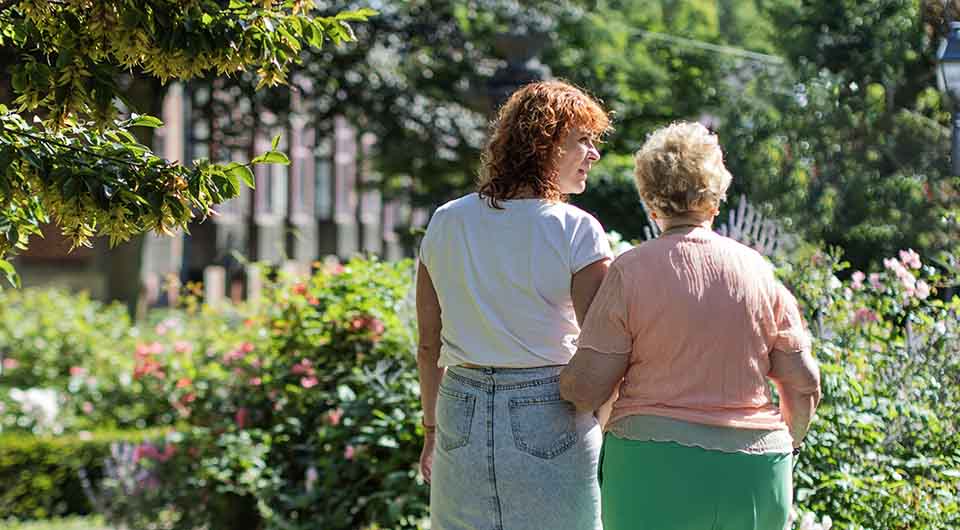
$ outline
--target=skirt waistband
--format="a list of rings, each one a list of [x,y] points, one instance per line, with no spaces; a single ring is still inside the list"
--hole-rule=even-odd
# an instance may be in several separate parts
[[[562,365],[540,367],[524,368],[482,367],[477,368],[461,366],[448,367],[446,373],[450,377],[464,384],[486,390],[496,389],[501,390],[507,390],[540,386],[559,383],[559,372],[563,369]]]

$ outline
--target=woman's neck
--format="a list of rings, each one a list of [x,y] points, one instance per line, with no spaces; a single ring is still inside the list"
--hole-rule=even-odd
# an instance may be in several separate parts
[[[711,229],[714,216],[688,215],[681,215],[672,217],[662,217],[657,220],[662,232],[674,229],[679,229],[688,227],[693,228],[697,227]]]

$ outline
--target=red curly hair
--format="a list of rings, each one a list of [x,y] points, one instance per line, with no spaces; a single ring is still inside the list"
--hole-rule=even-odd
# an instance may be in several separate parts
[[[491,207],[501,209],[500,200],[508,200],[529,189],[537,197],[559,202],[565,199],[559,188],[557,169],[553,162],[559,156],[560,145],[573,127],[581,127],[589,134],[598,139],[610,129],[610,118],[598,101],[574,85],[561,81],[543,81],[525,85],[511,95],[499,111],[496,120],[492,123],[490,137],[481,158],[482,165],[477,192],[487,200]]]

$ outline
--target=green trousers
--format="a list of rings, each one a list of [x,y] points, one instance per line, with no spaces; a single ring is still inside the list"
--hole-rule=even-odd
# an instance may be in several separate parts
[[[788,454],[762,454],[731,453],[684,446],[671,442],[654,442],[626,440],[607,433],[601,454],[600,473],[604,530],[781,530],[785,528],[792,499],[792,456]]]

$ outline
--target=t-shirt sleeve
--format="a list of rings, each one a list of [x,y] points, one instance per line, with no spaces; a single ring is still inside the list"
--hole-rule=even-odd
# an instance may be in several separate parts
[[[777,327],[776,335],[772,350],[784,353],[796,353],[809,352],[811,348],[811,338],[801,315],[797,301],[785,286],[777,282],[776,289],[776,299],[774,305],[776,327]]]
[[[633,349],[633,340],[629,325],[627,298],[629,295],[624,288],[624,283],[620,269],[615,263],[610,269],[589,308],[577,343],[578,347],[589,348],[601,353],[614,354],[630,354]]]
[[[442,210],[438,209],[434,213],[429,221],[424,235],[420,242],[419,257],[420,261],[424,264],[428,271],[432,269],[432,258],[435,252],[436,241],[438,237],[438,233],[441,229],[442,219]]]
[[[571,250],[571,274],[575,273],[587,266],[599,260],[613,256],[606,234],[601,224],[594,217],[587,214],[582,222],[578,223]]]

